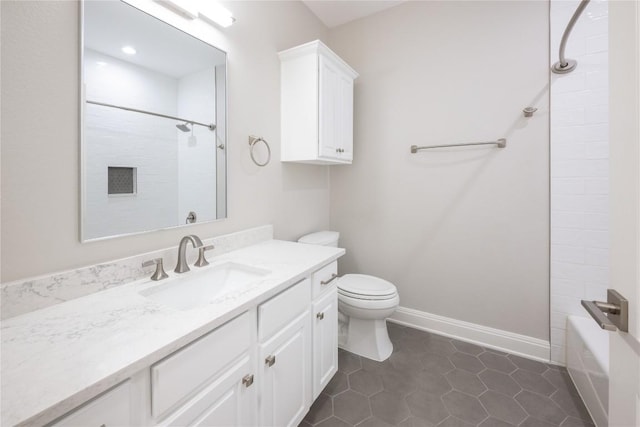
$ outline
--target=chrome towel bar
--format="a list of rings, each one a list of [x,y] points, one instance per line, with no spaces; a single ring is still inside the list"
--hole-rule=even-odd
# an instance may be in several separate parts
[[[495,145],[499,148],[502,148],[506,147],[507,140],[505,138],[501,138],[495,141],[481,142],[476,142],[456,144],[435,145],[429,146],[419,146],[413,145],[410,147],[411,153],[416,153],[420,150],[423,150],[437,148],[457,147],[468,146],[491,145]]]

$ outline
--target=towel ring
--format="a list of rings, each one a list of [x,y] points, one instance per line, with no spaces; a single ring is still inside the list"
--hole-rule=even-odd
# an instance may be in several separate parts
[[[261,137],[249,136],[250,154],[252,160],[257,166],[262,167],[266,166],[270,162],[271,158],[271,152],[270,147],[266,140]],[[262,142],[266,145],[268,155],[266,161],[263,163],[258,162],[254,156],[254,149],[255,145],[260,142]]]

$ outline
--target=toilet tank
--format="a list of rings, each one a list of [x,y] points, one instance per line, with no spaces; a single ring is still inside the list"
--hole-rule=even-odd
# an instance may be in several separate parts
[[[339,232],[333,231],[321,231],[305,235],[298,239],[298,242],[301,243],[319,245],[335,247],[338,247]]]

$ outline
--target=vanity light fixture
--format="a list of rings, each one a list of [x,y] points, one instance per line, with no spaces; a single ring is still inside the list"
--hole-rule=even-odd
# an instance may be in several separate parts
[[[224,28],[231,26],[235,21],[235,19],[229,10],[228,10],[218,3],[213,1],[204,2],[200,7],[199,14],[200,18],[208,21],[218,25]]]
[[[123,46],[121,49],[122,52],[128,55],[135,55],[137,52],[135,48],[127,45],[128,46]]]
[[[198,18],[217,25],[224,28],[228,27],[234,23],[235,19],[229,10],[228,10],[216,1],[204,1],[198,2],[195,0],[156,0],[160,4],[181,15],[189,19],[194,19]]]

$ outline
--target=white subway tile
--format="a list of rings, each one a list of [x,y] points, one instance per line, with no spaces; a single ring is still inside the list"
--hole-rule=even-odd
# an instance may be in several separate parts
[[[579,264],[585,264],[585,248],[580,246],[558,245],[552,243],[550,252],[552,261],[565,262]]]
[[[583,180],[584,186],[584,192],[587,194],[599,194],[603,195],[605,194],[609,194],[609,179],[606,177],[602,178],[587,178]],[[575,191],[574,194],[578,194]]]
[[[550,274],[552,278],[564,279],[576,281],[583,281],[590,271],[590,267],[588,266],[578,264],[574,264],[563,262],[558,262],[551,259],[550,268]]]
[[[551,181],[551,194],[585,194],[585,180],[582,178],[553,178]],[[608,189],[608,183],[607,186]]]
[[[589,53],[604,52],[608,51],[608,34],[602,34],[598,35],[587,37],[586,42],[586,52]]]
[[[609,264],[609,250],[600,248],[584,248],[584,260],[586,264],[594,266],[607,267]]]
[[[598,230],[609,230],[609,215],[605,214],[589,213],[591,214],[586,214],[581,218],[583,222],[582,221],[582,225],[585,229]]]
[[[592,142],[585,145],[585,158],[590,159],[609,159],[609,142]]]
[[[552,227],[550,235],[551,237],[551,241],[555,244],[578,246],[583,246],[585,243],[585,239],[584,235],[585,231],[580,229],[576,229],[562,228]]]
[[[585,107],[585,122],[588,124],[604,124],[608,123],[609,117],[609,108],[608,104],[599,104]]]
[[[607,301],[607,290],[608,286],[607,284],[593,283],[585,283],[585,295],[584,299],[592,301]]]
[[[553,312],[551,314],[551,319],[550,326],[553,328],[562,329],[566,329],[566,320],[567,316],[565,313]]]
[[[609,249],[609,238],[610,236],[608,231],[584,230],[581,236],[585,247],[590,248]]]
[[[587,144],[583,142],[556,142],[551,145],[551,157],[555,160],[568,160],[583,159],[587,158]]]
[[[559,212],[554,210],[552,205],[551,210],[550,221],[552,227],[565,228],[585,228],[586,224],[585,218],[586,214],[582,213],[574,212]],[[590,224],[594,224],[594,219],[590,218]],[[596,229],[598,228],[592,227],[587,227],[590,228]]]
[[[585,291],[585,284],[581,281],[555,278],[551,277],[551,294],[555,296],[568,296],[578,298],[583,298]]]

